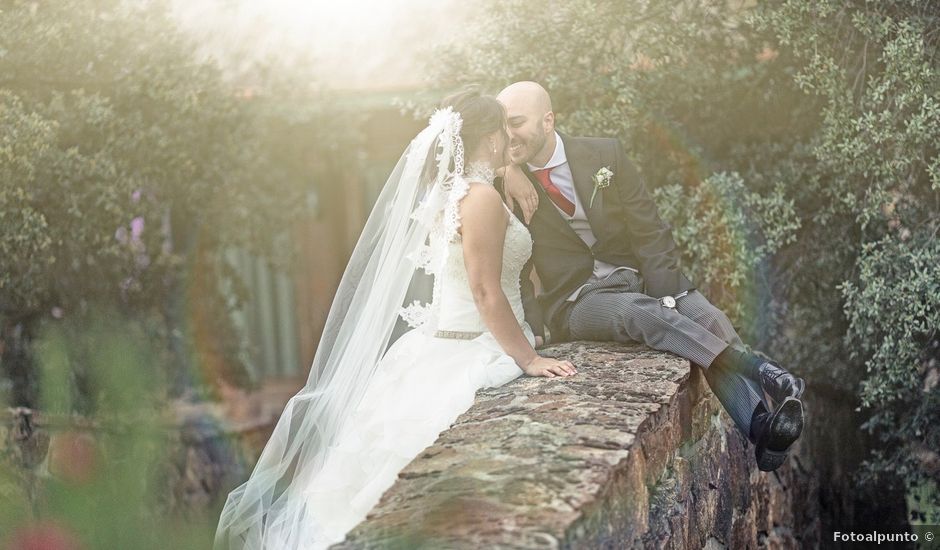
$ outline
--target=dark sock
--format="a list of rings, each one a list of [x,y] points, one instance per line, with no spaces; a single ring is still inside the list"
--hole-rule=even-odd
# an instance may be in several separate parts
[[[753,411],[750,426],[749,434],[749,438],[752,443],[756,442],[757,434],[755,434],[755,430],[759,424],[757,421],[760,415],[764,414],[768,412],[765,406],[762,402],[759,402]]]

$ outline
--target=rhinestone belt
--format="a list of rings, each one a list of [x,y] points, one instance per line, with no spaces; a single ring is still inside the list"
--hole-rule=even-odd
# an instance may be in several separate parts
[[[441,338],[471,340],[481,336],[484,332],[464,331],[457,331],[439,330],[434,333],[434,337]]]

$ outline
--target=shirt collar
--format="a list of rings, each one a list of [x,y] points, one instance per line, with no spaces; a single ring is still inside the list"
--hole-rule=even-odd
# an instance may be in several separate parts
[[[567,163],[566,155],[563,141],[557,132],[554,132],[556,143],[555,148],[551,157],[544,167],[540,167],[527,163],[529,170],[533,171],[545,169],[552,169]]]

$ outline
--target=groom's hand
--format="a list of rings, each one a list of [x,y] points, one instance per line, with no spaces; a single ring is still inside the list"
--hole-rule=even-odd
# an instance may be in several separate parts
[[[537,208],[539,200],[538,195],[532,183],[524,173],[520,167],[515,165],[510,165],[505,167],[503,176],[504,182],[505,200],[510,210],[515,210],[515,205],[518,204],[522,210],[524,220],[526,224],[529,224],[534,213]]]
[[[544,345],[544,340],[542,336],[535,335],[537,336],[534,337],[535,343],[535,348],[538,348]]]

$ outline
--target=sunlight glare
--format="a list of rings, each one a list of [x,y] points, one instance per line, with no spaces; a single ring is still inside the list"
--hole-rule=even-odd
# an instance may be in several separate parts
[[[435,44],[451,40],[460,34],[469,7],[455,0],[174,0],[175,13],[187,29],[197,35],[210,54],[233,64],[246,64],[252,61],[276,60],[284,67],[298,66],[305,61],[312,62],[326,81],[339,88],[394,87],[402,82],[415,80],[417,56]]]

